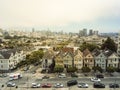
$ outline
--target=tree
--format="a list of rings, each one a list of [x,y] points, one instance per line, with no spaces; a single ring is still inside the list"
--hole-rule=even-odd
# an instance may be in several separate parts
[[[115,68],[111,66],[109,67],[107,67],[106,71],[109,73],[113,73],[115,70]]]
[[[102,68],[98,66],[95,66],[91,69],[93,69],[95,73],[97,70],[102,73],[103,72]]]
[[[26,64],[33,64],[37,62],[40,62],[41,58],[42,60],[43,54],[44,56],[43,50],[37,50],[39,51],[35,51],[30,54],[26,56],[26,59],[28,63]]]
[[[92,70],[88,67],[82,67],[82,72],[87,73],[91,71]]]
[[[106,48],[116,52],[117,50],[117,46],[113,40],[109,37],[108,37],[106,41],[102,44],[101,48],[102,50],[106,49]]]
[[[76,67],[68,67],[67,70],[68,73],[72,73],[78,70],[77,69]]]
[[[55,72],[59,73],[63,72],[64,68],[64,67],[60,65],[56,65],[58,66],[55,66],[54,71]]]
[[[90,44],[85,42],[84,43],[83,42],[81,46],[80,44],[80,50],[83,51],[87,48],[91,51],[92,51],[97,48],[99,49],[99,48],[96,44],[92,43],[94,44]]]

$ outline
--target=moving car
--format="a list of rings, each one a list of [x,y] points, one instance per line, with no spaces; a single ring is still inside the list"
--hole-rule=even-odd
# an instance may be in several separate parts
[[[78,84],[77,80],[71,80],[67,82],[67,86],[71,86],[76,85]]]
[[[71,77],[75,77],[78,78],[78,75],[74,73],[71,73]]]
[[[32,88],[40,88],[41,85],[38,83],[32,83]]]
[[[78,85],[78,88],[88,88],[88,84],[84,83],[78,83],[77,87]]]
[[[51,84],[47,83],[44,84],[43,83],[41,87],[44,88],[51,88],[53,86]]]
[[[54,87],[57,88],[63,88],[65,86],[61,83],[55,83]]]
[[[110,83],[109,86],[109,88],[119,88],[119,84],[115,83]]]
[[[57,75],[59,76],[57,77],[62,78],[66,78],[66,75],[62,73],[61,73]]]
[[[104,78],[104,75],[100,74],[97,74],[96,77],[99,78]]]
[[[49,79],[49,76],[43,76],[42,79]]]
[[[91,78],[91,81],[94,82],[99,82],[102,81],[98,78]]]
[[[8,82],[7,85],[7,87],[14,87],[15,85],[16,84],[12,82]]]
[[[105,85],[104,84],[99,82],[95,82],[93,85],[94,88],[105,88]]]

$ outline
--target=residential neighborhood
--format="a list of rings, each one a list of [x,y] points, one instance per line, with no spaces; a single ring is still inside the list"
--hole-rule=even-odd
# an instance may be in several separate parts
[[[48,32],[44,34],[44,38],[43,36],[39,37],[35,36],[24,36],[25,34],[22,35],[18,33],[18,35],[15,33],[10,34],[10,32],[6,31],[7,35],[3,33],[5,32],[1,31],[1,35],[0,60],[0,75],[5,82],[6,82],[11,74],[17,72],[22,74],[24,80],[23,81],[22,82],[20,78],[20,82],[22,83],[29,77],[35,77],[28,80],[30,81],[29,85],[44,76],[45,76],[46,79],[48,76],[47,82],[49,82],[52,84],[54,79],[56,80],[55,82],[59,81],[59,77],[64,77],[62,83],[63,83],[65,77],[68,81],[70,77],[70,75],[73,77],[78,77],[78,79],[82,79],[87,81],[89,77],[90,78],[93,77],[98,74],[102,75],[106,78],[114,78],[111,80],[114,80],[117,76],[117,79],[119,79],[120,71],[120,64],[119,43],[119,33],[117,40],[115,39],[116,35],[112,37],[107,36],[86,34],[82,36],[79,35],[79,33],[68,34],[51,32],[51,34],[47,34]],[[19,82],[14,81],[14,77],[12,80],[16,83],[18,88],[22,87],[25,85],[21,86],[19,84]],[[40,83],[45,82],[47,81],[40,81]],[[59,76],[60,72],[63,76]],[[57,78],[56,76],[58,73],[58,77]],[[44,33],[42,32],[44,31],[40,32],[38,33]],[[90,88],[91,86],[91,81],[90,83]],[[3,85],[3,89],[5,88]],[[107,81],[102,80],[105,82]],[[36,33],[35,30],[34,33]],[[28,33],[30,32],[25,32]]]

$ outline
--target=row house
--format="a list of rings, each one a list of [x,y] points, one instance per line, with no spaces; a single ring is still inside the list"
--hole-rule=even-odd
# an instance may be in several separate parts
[[[90,68],[91,70],[94,65],[94,58],[91,52],[87,49],[83,51],[83,64],[84,68],[85,66]]]
[[[26,56],[23,52],[24,51],[19,51],[16,49],[4,49],[0,50],[0,71],[6,72],[15,68],[16,68],[16,65],[21,61],[25,60]]]
[[[80,50],[76,50],[75,52],[74,59],[74,66],[78,68],[79,69],[81,69],[83,66],[83,54]]]
[[[94,63],[95,65],[93,66],[98,66],[102,68],[104,70],[106,70],[107,57],[108,56],[104,55],[106,54],[101,51],[97,50],[93,52],[94,54],[93,53],[94,59]]]
[[[110,50],[95,50],[97,51],[93,51],[94,59],[95,66],[99,66],[100,67],[105,71],[106,71],[106,68],[111,66],[115,68],[118,68],[119,66],[119,55],[118,57],[117,53],[113,52]]]
[[[43,59],[43,65],[42,63],[43,68],[49,68],[49,67],[52,63],[53,57],[55,61],[55,65],[60,65],[64,67],[65,68],[74,66],[78,68],[78,69],[82,69],[81,68],[86,66],[90,68],[91,70],[94,66],[98,66],[100,67],[105,71],[107,67],[111,66],[116,68],[119,67],[119,62],[120,64],[119,57],[120,56],[116,55],[118,54],[109,50],[100,50],[96,49],[92,52],[91,52],[87,49],[82,52],[79,49],[75,50],[73,48],[67,47],[65,48],[63,48],[59,53],[58,51],[55,55],[55,52],[53,50],[49,50],[46,52],[45,53]]]
[[[52,63],[53,59],[55,55],[55,53],[51,48],[47,50],[47,52],[46,50],[42,59],[42,68],[45,69],[49,69],[49,67]]]

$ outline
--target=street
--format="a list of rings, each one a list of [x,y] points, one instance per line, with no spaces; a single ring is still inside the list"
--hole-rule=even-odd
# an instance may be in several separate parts
[[[118,83],[120,86],[120,77],[118,76],[111,77],[105,76],[105,77],[101,79],[101,83],[105,84],[105,88],[103,89],[103,88],[101,89],[93,88],[93,82],[91,82],[90,78],[94,76],[80,76],[80,74],[78,78],[74,78],[73,78],[69,76],[68,76],[65,78],[58,78],[58,76],[54,74],[41,74],[41,73],[37,71],[36,73],[22,71],[18,70],[20,71],[16,71],[22,73],[23,77],[21,79],[13,80],[10,82],[15,82],[16,86],[18,86],[18,88],[14,87],[8,87],[6,86],[6,82],[10,81],[9,80],[9,76],[1,78],[0,79],[0,83],[1,87],[3,85],[5,86],[0,88],[2,89],[0,90],[120,90],[120,88],[116,89],[116,88],[113,89],[109,88],[109,84],[112,83]],[[78,88],[77,85],[69,87],[67,87],[67,81],[72,80],[74,80],[75,79],[79,82],[78,83],[82,82],[83,83],[87,83],[89,86],[89,88]],[[32,84],[33,83],[40,83],[41,85],[45,83],[49,83],[53,85],[52,86],[51,88],[31,88]],[[53,87],[55,83],[62,83],[64,86],[64,88],[55,88]],[[41,79],[42,76],[46,76],[45,75],[49,76],[51,78],[47,79]]]

